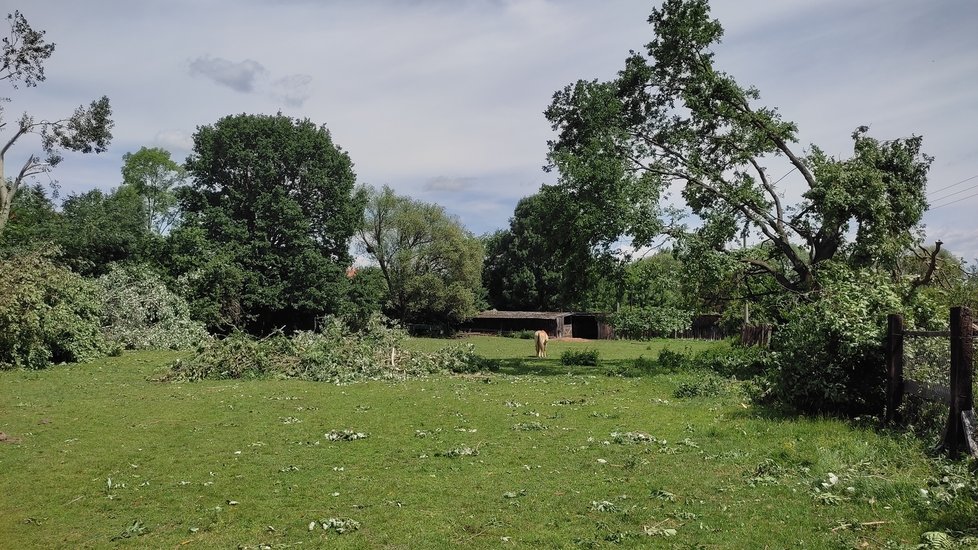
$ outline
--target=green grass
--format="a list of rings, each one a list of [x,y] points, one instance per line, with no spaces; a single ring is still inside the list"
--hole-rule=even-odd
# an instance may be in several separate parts
[[[642,355],[653,358],[664,342],[552,342],[547,360],[537,360],[528,341],[485,337],[471,339],[480,353],[506,362],[502,373],[459,377],[441,376],[398,383],[373,382],[343,386],[284,380],[219,381],[173,384],[149,381],[178,353],[133,353],[88,364],[63,366],[40,372],[0,372],[0,430],[20,442],[0,444],[0,548],[130,547],[134,548],[217,547],[441,548],[450,546],[543,548],[622,547],[790,548],[881,547],[887,542],[915,545],[924,531],[944,529],[951,514],[919,494],[938,473],[917,442],[836,420],[787,417],[745,403],[735,387],[718,397],[676,398],[673,391],[696,374],[663,374],[640,378],[610,377],[605,370]],[[602,367],[568,367],[557,364],[562,349],[598,348]],[[360,522],[360,530],[340,534],[308,528],[309,522],[345,517]],[[346,429],[369,434],[365,439],[329,441],[325,433]],[[448,341],[417,339],[408,344],[418,349],[435,349]],[[710,344],[672,341],[671,350]],[[822,489],[832,473],[838,484]],[[452,457],[467,448],[477,455]]]

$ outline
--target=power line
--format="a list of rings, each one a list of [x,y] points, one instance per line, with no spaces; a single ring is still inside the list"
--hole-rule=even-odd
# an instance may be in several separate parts
[[[973,193],[975,194],[968,195],[959,199],[943,204],[937,206],[933,206],[929,208],[930,211],[940,208],[961,202],[967,199],[978,196],[978,193]]]
[[[973,185],[955,192],[945,195],[941,197],[933,198],[929,199],[934,202],[939,202],[956,195],[978,188],[978,184]]]
[[[950,185],[934,190],[927,193],[928,195],[932,195],[940,192],[944,190],[952,188],[957,186],[968,181],[978,178],[978,174],[972,176],[960,181]]]

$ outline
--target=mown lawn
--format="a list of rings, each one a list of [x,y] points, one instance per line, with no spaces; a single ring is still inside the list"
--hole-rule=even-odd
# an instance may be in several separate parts
[[[9,439],[0,448],[0,548],[75,548],[79,547],[200,548],[439,548],[462,545],[480,548],[672,547],[681,548],[876,548],[919,543],[922,532],[947,528],[948,513],[931,501],[941,483],[940,474],[915,440],[836,420],[783,416],[747,403],[734,383],[723,396],[675,398],[676,388],[703,375],[671,372],[640,378],[609,377],[602,368],[559,366],[561,351],[590,345],[613,367],[642,355],[653,359],[664,344],[676,351],[705,343],[553,342],[548,360],[534,359],[532,341],[483,337],[470,339],[480,354],[506,361],[499,373],[341,386],[285,380],[240,380],[164,384],[150,380],[180,354],[143,352],[40,372],[0,372],[0,429]],[[367,434],[363,439],[332,441],[326,435],[337,429]],[[359,529],[323,530],[329,519],[358,521]],[[447,341],[416,339],[408,344],[417,349],[434,349]]]

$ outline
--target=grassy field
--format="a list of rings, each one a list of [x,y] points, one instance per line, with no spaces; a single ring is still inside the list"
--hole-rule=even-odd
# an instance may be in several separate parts
[[[953,492],[963,467],[933,462],[915,440],[840,421],[783,416],[747,403],[734,383],[718,395],[677,399],[674,390],[703,376],[689,373],[665,373],[639,378],[608,377],[605,370],[640,356],[654,358],[663,345],[677,351],[709,343],[553,342],[548,360],[534,359],[532,341],[483,337],[469,339],[482,355],[505,360],[500,373],[337,386],[286,380],[241,380],[169,383],[151,381],[179,354],[146,352],[38,372],[0,372],[0,430],[9,438],[0,447],[0,548],[132,547],[137,548],[439,548],[462,545],[479,548],[673,547],[678,548],[914,548],[925,531],[948,529],[960,499],[939,506],[940,491]],[[559,366],[561,351],[586,347],[599,350],[605,367]],[[447,344],[442,340],[410,340],[415,349],[430,349]]]

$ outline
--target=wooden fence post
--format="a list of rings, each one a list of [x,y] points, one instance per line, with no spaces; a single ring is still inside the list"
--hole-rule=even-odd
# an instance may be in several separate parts
[[[899,422],[901,414],[897,410],[902,403],[904,391],[904,325],[903,316],[899,314],[889,314],[888,320],[886,356],[887,366],[887,395],[885,415],[885,423]]]
[[[973,354],[973,323],[970,309],[963,307],[953,307],[950,316],[950,357],[951,361],[950,378],[950,411],[941,449],[955,457],[963,449],[973,456],[978,457],[978,444],[974,441],[975,419],[972,384]]]

